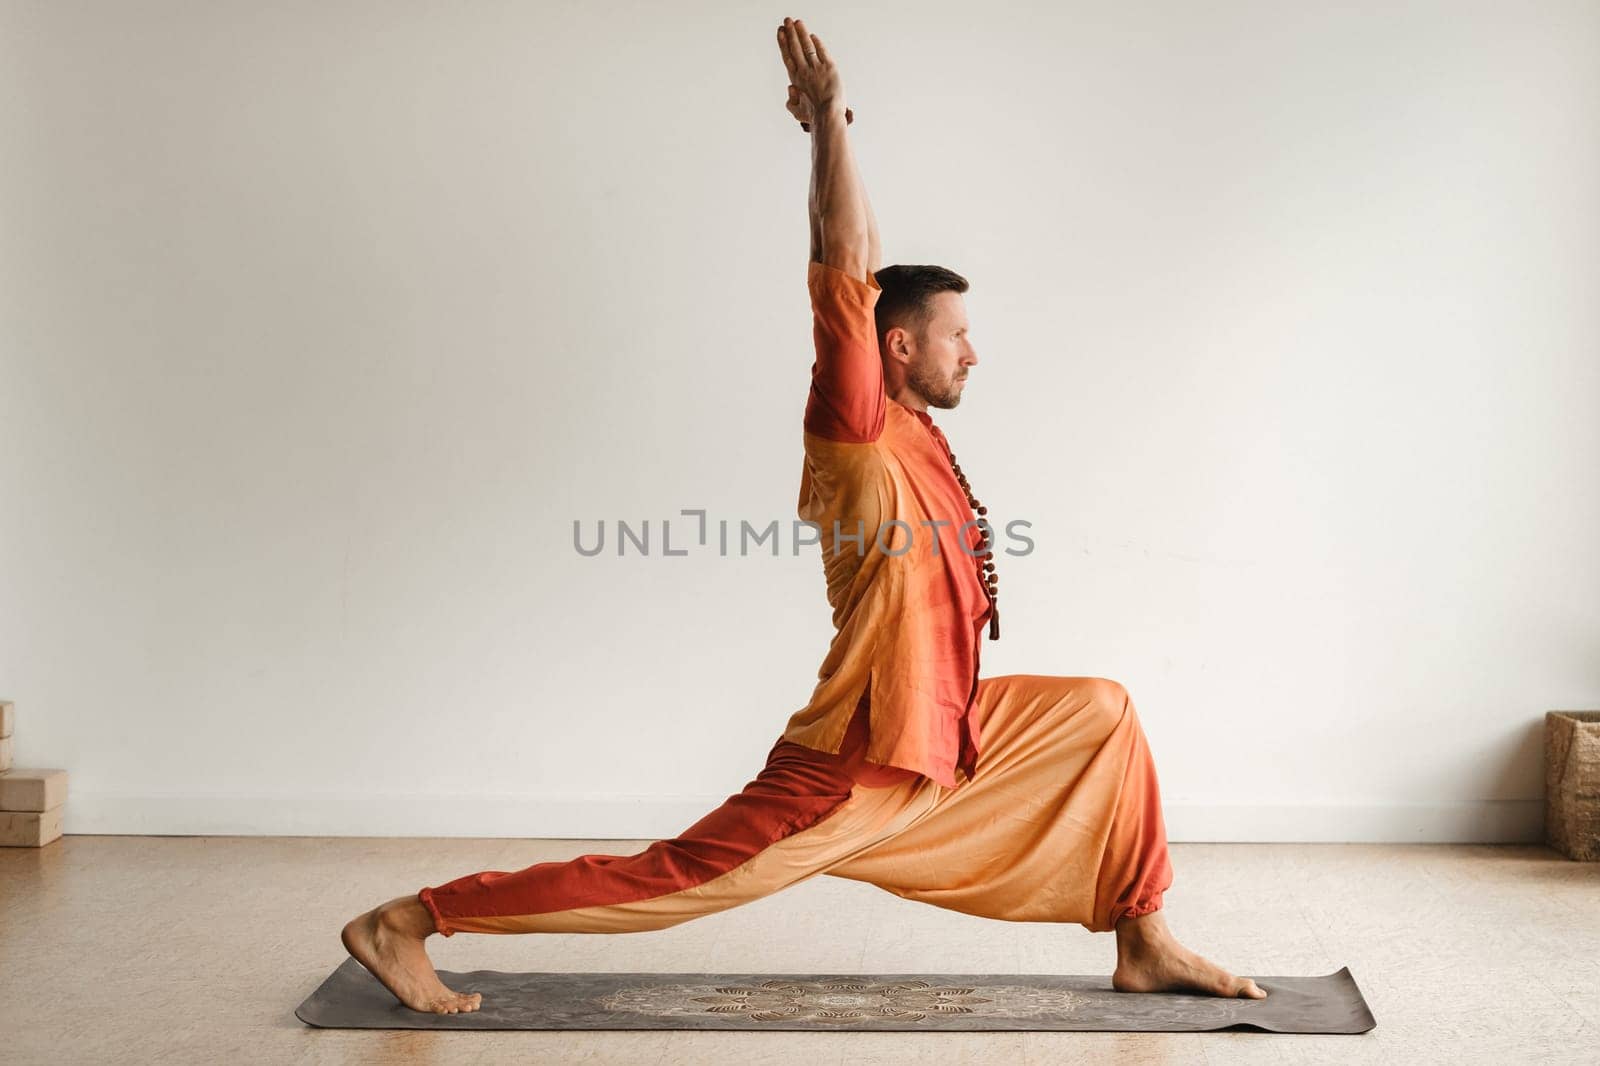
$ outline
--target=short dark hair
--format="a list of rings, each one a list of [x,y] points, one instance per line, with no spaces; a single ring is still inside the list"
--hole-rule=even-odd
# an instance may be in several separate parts
[[[935,265],[897,264],[881,268],[873,274],[882,292],[875,304],[875,323],[880,344],[889,329],[897,327],[907,329],[920,337],[932,316],[931,297],[942,291],[965,293],[969,287],[967,279],[951,270]]]

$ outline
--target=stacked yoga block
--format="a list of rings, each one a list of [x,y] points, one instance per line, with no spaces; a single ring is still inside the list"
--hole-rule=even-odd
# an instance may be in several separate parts
[[[61,836],[67,785],[67,771],[58,769],[13,769],[13,738],[15,714],[14,704],[0,700],[0,846],[43,847]]]

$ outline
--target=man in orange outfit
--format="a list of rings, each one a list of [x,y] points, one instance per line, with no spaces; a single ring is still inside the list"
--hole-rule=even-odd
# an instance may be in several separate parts
[[[798,511],[818,528],[836,631],[809,704],[793,714],[754,781],[679,835],[631,856],[595,855],[468,875],[391,901],[352,920],[342,931],[346,948],[409,1008],[443,1014],[477,1010],[481,994],[447,989],[429,962],[423,942],[434,933],[635,932],[665,927],[754,900],[819,873],[866,881],[903,897],[1002,920],[1072,922],[1117,935],[1118,961],[1112,984],[1121,991],[1185,991],[1262,998],[1266,992],[1179,945],[1159,912],[1172,876],[1153,761],[1127,689],[1109,679],[1036,675],[978,678],[981,635],[998,638],[997,580],[984,512],[927,408],[955,408],[977,357],[967,333],[963,277],[938,266],[880,266],[876,224],[851,154],[842,81],[826,47],[797,20],[785,19],[777,39],[790,79],[788,108],[812,135],[810,288],[816,355],[804,421],[805,458]]]

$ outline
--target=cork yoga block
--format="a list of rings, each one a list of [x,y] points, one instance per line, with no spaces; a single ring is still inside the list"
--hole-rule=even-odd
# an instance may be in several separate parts
[[[67,796],[67,772],[61,768],[29,769],[19,768],[0,774],[0,811],[42,812],[63,805]]]
[[[11,737],[14,731],[15,717],[14,705],[9,701],[0,701],[0,738]]]
[[[53,841],[62,836],[62,830],[64,807],[59,806],[43,812],[22,812],[0,811],[0,846],[15,847],[40,847]]]
[[[0,773],[10,770],[13,762],[13,738],[0,738]]]
[[[1545,837],[1548,844],[1571,859],[1582,861],[1600,861],[1600,711],[1554,711],[1547,713],[1545,721],[1546,791]]]

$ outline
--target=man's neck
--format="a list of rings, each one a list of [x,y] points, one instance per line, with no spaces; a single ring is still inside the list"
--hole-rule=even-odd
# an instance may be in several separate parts
[[[904,386],[890,395],[890,399],[915,412],[927,414],[927,400],[909,386]]]

